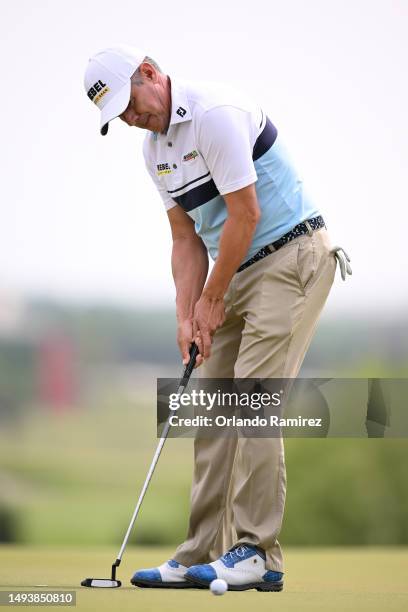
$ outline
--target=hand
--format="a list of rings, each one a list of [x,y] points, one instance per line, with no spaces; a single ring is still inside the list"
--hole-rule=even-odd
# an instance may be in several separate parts
[[[222,326],[225,320],[225,307],[223,299],[214,299],[202,294],[195,306],[192,325],[193,337],[200,351],[200,356],[207,360],[210,356],[211,350],[212,339],[217,329]]]
[[[192,319],[189,319],[179,322],[177,336],[177,340],[178,344],[182,357],[183,361],[183,365],[187,365],[190,360],[190,348],[193,341],[193,328]],[[200,366],[203,362],[203,358],[201,354],[196,357],[195,368]]]

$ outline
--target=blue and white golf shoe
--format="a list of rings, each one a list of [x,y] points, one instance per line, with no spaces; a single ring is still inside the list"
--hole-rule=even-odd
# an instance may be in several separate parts
[[[212,581],[218,578],[225,580],[228,585],[228,589],[232,591],[241,591],[251,589],[256,589],[259,591],[281,591],[283,588],[283,573],[265,569],[265,554],[252,545],[245,544],[243,545],[238,545],[234,547],[217,560],[209,564],[204,564],[192,566],[186,571],[185,579],[199,585],[208,587]]]
[[[191,588],[199,585],[195,585],[190,582],[185,580],[184,575],[188,568],[172,559],[155,568],[137,570],[131,579],[131,583],[136,586],[142,587],[161,588]]]

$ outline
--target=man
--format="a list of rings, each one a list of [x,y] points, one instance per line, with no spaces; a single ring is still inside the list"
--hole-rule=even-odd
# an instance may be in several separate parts
[[[86,92],[101,110],[101,134],[106,135],[110,121],[118,116],[129,125],[148,130],[144,145],[145,164],[162,198],[168,215],[173,239],[172,267],[176,290],[178,341],[184,364],[188,362],[190,345],[195,340],[200,352],[197,362],[204,378],[291,378],[297,375],[333,281],[336,262],[320,212],[306,196],[276,129],[260,107],[243,95],[221,85],[181,83],[162,73],[158,65],[135,48],[117,47],[102,51],[90,59],[85,76]],[[195,466],[187,540],[179,546],[171,560],[156,568],[136,571],[132,579],[133,585],[155,587],[175,587],[208,586],[214,578],[224,578],[232,590],[280,591],[283,587],[283,562],[278,537],[282,521],[286,488],[283,439],[229,438],[207,439],[195,438]],[[208,279],[208,251],[215,262]]]

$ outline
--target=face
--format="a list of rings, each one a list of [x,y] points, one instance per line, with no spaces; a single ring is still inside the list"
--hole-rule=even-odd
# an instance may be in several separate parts
[[[170,102],[168,92],[167,78],[148,64],[142,64],[140,68],[141,77],[133,80],[131,87],[130,100],[127,107],[120,117],[123,121],[129,125],[156,132],[165,132],[168,126],[170,117]]]

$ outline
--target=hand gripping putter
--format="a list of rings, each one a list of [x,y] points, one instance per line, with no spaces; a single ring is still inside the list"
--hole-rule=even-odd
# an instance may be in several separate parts
[[[146,492],[159,458],[170,428],[169,420],[167,420],[163,429],[162,436],[159,442],[149,470],[128,528],[118,555],[112,566],[110,578],[86,578],[80,584],[85,587],[110,588],[116,588],[121,586],[121,581],[116,579],[116,568],[120,565],[125,548],[137,517]],[[177,393],[182,394],[188,383],[193,370],[198,352],[198,348],[194,342],[190,350],[190,360],[184,371],[182,378],[179,384]]]

